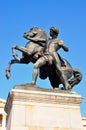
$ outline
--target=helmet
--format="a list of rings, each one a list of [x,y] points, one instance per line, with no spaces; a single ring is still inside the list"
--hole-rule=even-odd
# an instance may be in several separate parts
[[[59,29],[56,27],[53,26],[49,29],[51,30],[57,34],[59,34]]]

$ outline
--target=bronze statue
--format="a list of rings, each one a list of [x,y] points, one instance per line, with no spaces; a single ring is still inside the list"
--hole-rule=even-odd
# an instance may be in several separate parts
[[[36,84],[36,80],[38,75],[38,68],[39,70],[39,76],[41,79],[45,79],[48,77],[51,84],[53,88],[59,88],[59,85],[62,84],[63,84],[63,89],[67,89],[66,90],[73,88],[72,87],[80,82],[82,78],[82,74],[81,73],[78,69],[72,68],[72,67],[68,62],[68,61],[64,59],[57,53],[58,49],[62,48],[66,51],[68,51],[68,49],[62,41],[58,39],[57,38],[59,31],[56,27],[51,27],[50,30],[50,36],[53,38],[49,38],[47,33],[43,30],[37,27],[33,27],[35,28],[31,28],[29,32],[25,33],[24,32],[24,37],[29,40],[30,40],[26,45],[25,47],[14,46],[12,47],[12,51],[14,59],[10,61],[6,69],[6,77],[9,78],[10,78],[10,68],[12,64],[17,63],[22,63],[27,64],[30,62],[34,63],[34,67],[33,76],[32,84]],[[18,50],[22,52],[23,53],[22,58],[18,57],[17,53],[16,55],[16,50]]]

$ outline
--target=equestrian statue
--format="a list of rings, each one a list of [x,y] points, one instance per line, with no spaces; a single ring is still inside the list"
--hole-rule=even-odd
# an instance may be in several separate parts
[[[25,47],[22,47],[15,45],[12,47],[12,54],[14,59],[10,60],[6,69],[6,75],[7,79],[9,79],[11,75],[11,65],[16,63],[23,64],[29,64],[31,61],[34,65],[32,77],[32,81],[31,84],[34,85],[36,85],[36,83],[38,75],[39,75],[40,78],[44,80],[44,79],[48,78],[50,82],[52,87],[55,89],[55,88],[59,88],[60,84],[64,85],[63,86],[62,89],[66,90],[70,90],[71,89],[77,84],[81,81],[82,77],[82,75],[80,71],[76,68],[73,68],[68,61],[60,56],[57,51],[62,48],[65,52],[69,51],[68,47],[65,45],[63,41],[57,38],[57,37],[59,33],[59,29],[56,27],[52,26],[50,29],[50,36],[48,36],[47,32],[37,27],[34,27],[29,30],[29,31],[24,33],[24,38],[27,38],[25,39],[30,40],[26,43]],[[22,52],[22,57],[19,57],[16,52],[16,50]]]

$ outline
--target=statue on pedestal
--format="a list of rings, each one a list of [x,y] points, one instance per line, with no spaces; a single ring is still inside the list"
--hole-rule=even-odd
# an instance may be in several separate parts
[[[16,63],[23,64],[27,64],[31,62],[34,64],[32,80],[31,84],[35,85],[36,83],[37,78],[38,74],[41,79],[44,79],[49,78],[50,83],[53,88],[59,88],[59,85],[62,84],[63,86],[62,88],[66,90],[72,89],[72,87],[80,82],[82,78],[82,74],[81,73],[78,69],[72,68],[72,67],[67,60],[66,60],[59,55],[57,51],[61,48],[65,51],[68,51],[68,47],[65,45],[63,41],[57,38],[59,32],[58,28],[54,27],[51,27],[50,30],[50,38],[48,35],[45,31],[37,27],[34,27],[30,29],[29,32],[24,33],[24,38],[28,39],[29,41],[26,45],[25,47],[21,47],[16,45],[12,47],[12,52],[14,59],[13,59],[9,62],[7,67],[6,70],[6,76],[9,80],[10,76],[10,69],[12,64]],[[22,56],[21,58],[16,54],[16,50],[18,50],[22,52]],[[38,70],[39,68],[39,72]]]

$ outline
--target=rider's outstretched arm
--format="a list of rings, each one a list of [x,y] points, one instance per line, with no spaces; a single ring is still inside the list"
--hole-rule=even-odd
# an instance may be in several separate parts
[[[63,46],[64,51],[69,51],[68,47],[64,45]]]
[[[62,40],[60,40],[60,45],[63,49],[65,51],[69,51],[68,47],[66,46]]]

